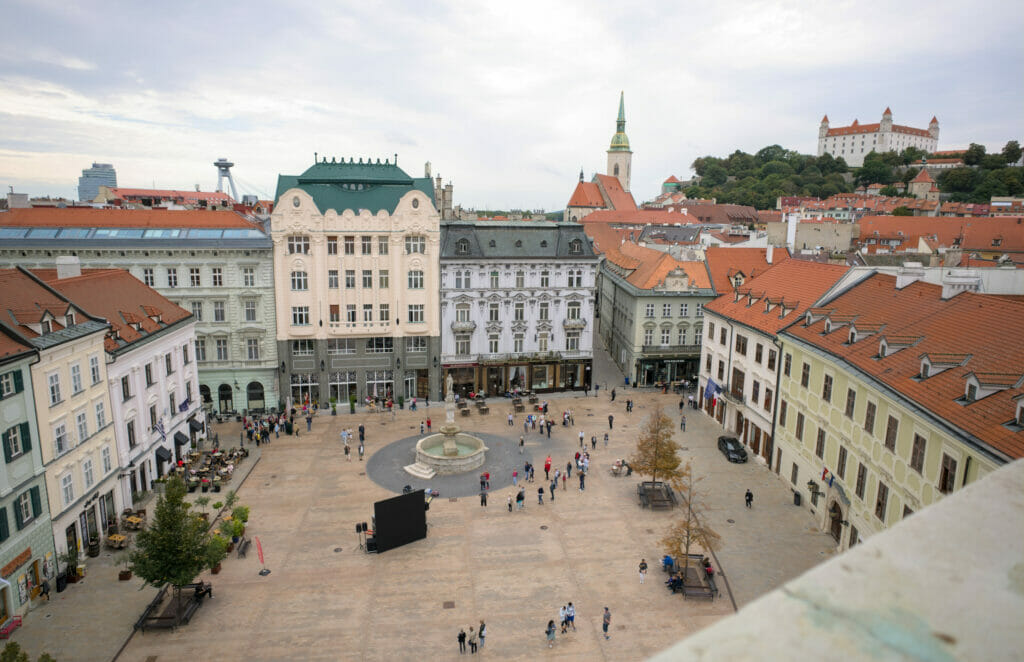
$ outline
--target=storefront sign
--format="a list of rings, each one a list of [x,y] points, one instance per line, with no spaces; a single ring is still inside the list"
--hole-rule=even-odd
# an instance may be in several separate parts
[[[27,548],[10,562],[1,569],[0,570],[0,575],[7,577],[14,573],[17,569],[31,558],[31,548]]]

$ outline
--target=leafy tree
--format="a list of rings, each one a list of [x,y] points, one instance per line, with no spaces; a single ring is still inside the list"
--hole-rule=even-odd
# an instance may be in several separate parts
[[[957,168],[943,171],[938,178],[938,183],[941,190],[945,192],[955,193],[956,192],[971,192],[980,182],[980,173],[973,169],[964,167],[966,168]]]
[[[190,505],[184,500],[186,489],[184,482],[178,477],[171,477],[167,483],[164,495],[158,499],[152,524],[136,535],[136,549],[130,553],[130,569],[149,584],[158,587],[168,584],[174,586],[177,597],[179,613],[181,609],[180,586],[191,582],[205,569],[213,567],[226,556],[226,545],[208,532],[206,523],[189,511]]]
[[[714,547],[718,546],[721,540],[720,536],[707,524],[707,509],[704,501],[706,494],[696,489],[698,484],[704,477],[694,478],[691,464],[687,462],[677,478],[673,482],[673,486],[682,496],[685,508],[681,517],[670,528],[661,543],[670,555],[684,560],[684,583],[687,574],[690,550],[692,545],[698,545],[704,553],[710,553]]]
[[[874,183],[891,184],[894,179],[892,165],[887,162],[889,159],[884,155],[873,151],[865,157],[862,167],[857,172],[856,180],[859,184],[866,185]]]
[[[702,183],[707,186],[719,186],[726,183],[728,176],[727,169],[718,163],[713,163],[704,167],[703,181]]]
[[[905,206],[899,206],[894,208],[892,212],[892,216],[913,216],[912,211]]]
[[[1006,167],[1007,163],[1005,157],[1000,153],[995,154],[988,154],[983,157],[980,164],[981,168],[987,170],[1000,169]]]
[[[890,185],[884,187],[879,191],[880,195],[885,196],[893,197],[899,195],[899,192],[895,186]]]
[[[20,644],[14,641],[9,641],[0,653],[0,662],[30,662],[29,654],[21,649]],[[56,662],[56,660],[45,651],[39,657],[37,662]]]
[[[781,160],[785,160],[788,152],[778,144],[769,146],[763,148],[756,153],[755,159],[758,164],[763,165],[771,161]]]
[[[677,479],[682,475],[679,469],[680,459],[677,454],[679,447],[673,438],[674,424],[660,408],[654,410],[641,429],[635,453],[629,462],[634,471],[642,475],[650,475],[652,482],[660,479],[669,482]]]
[[[1006,143],[1002,151],[1002,154],[1008,164],[1013,164],[1019,161],[1022,156],[1022,149],[1017,140],[1011,140]]]
[[[965,152],[963,158],[965,165],[979,165],[986,153],[986,148],[982,145],[974,143],[971,143],[969,147]]]
[[[903,150],[900,155],[903,165],[908,165],[913,162],[927,156],[927,152],[911,145]]]

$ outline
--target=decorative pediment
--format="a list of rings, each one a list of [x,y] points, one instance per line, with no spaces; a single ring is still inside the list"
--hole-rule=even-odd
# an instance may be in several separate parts
[[[525,302],[528,297],[521,292],[517,292],[516,294],[512,296],[512,300],[516,302]]]
[[[493,322],[488,322],[485,328],[488,333],[500,333],[503,329],[502,323],[495,321],[491,321]]]
[[[528,323],[524,321],[516,321],[512,323],[511,328],[513,332],[524,332],[528,331]]]
[[[583,294],[575,293],[568,294],[565,298],[570,301],[581,301],[587,299]]]
[[[503,300],[503,298],[500,294],[492,292],[491,294],[487,295],[486,299],[488,302],[497,303]]]
[[[536,327],[538,331],[542,331],[549,332],[553,329],[553,325],[551,324],[550,320],[542,320],[537,322]]]
[[[470,295],[464,294],[459,295],[451,298],[457,303],[472,303],[473,299]]]

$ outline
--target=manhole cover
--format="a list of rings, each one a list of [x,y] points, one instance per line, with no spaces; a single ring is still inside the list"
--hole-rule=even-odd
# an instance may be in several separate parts
[[[366,472],[361,472],[357,475],[361,476],[365,476],[366,474]]]
[[[457,502],[458,499],[454,497],[450,497],[448,500],[450,501],[448,502]]]
[[[546,525],[541,525],[540,528],[542,530],[547,530],[548,528],[548,526]]]
[[[272,480],[273,479],[278,477],[276,476],[278,475],[275,474],[271,475]]]
[[[341,547],[337,547],[333,549],[334,553],[339,553],[343,551],[343,548]]]
[[[688,451],[689,449],[689,447],[680,447],[680,450],[684,451]]]
[[[270,486],[271,484],[270,482],[266,482],[265,485],[266,486]]]
[[[444,602],[443,603],[443,608],[446,609],[452,609],[456,606],[454,601],[446,601]]]
[[[733,524],[734,522],[735,524],[735,520],[731,519],[727,519],[727,523]]]
[[[652,529],[649,528],[645,530],[648,534],[652,534],[656,532]]]

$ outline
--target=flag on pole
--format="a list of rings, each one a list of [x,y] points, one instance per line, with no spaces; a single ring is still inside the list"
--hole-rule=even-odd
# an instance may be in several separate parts
[[[261,543],[258,537],[254,536],[254,538],[257,547],[258,555],[261,565],[265,564],[263,551]]]
[[[162,418],[157,420],[155,428],[160,435],[162,441],[166,441],[166,432],[165,427],[163,423]]]

